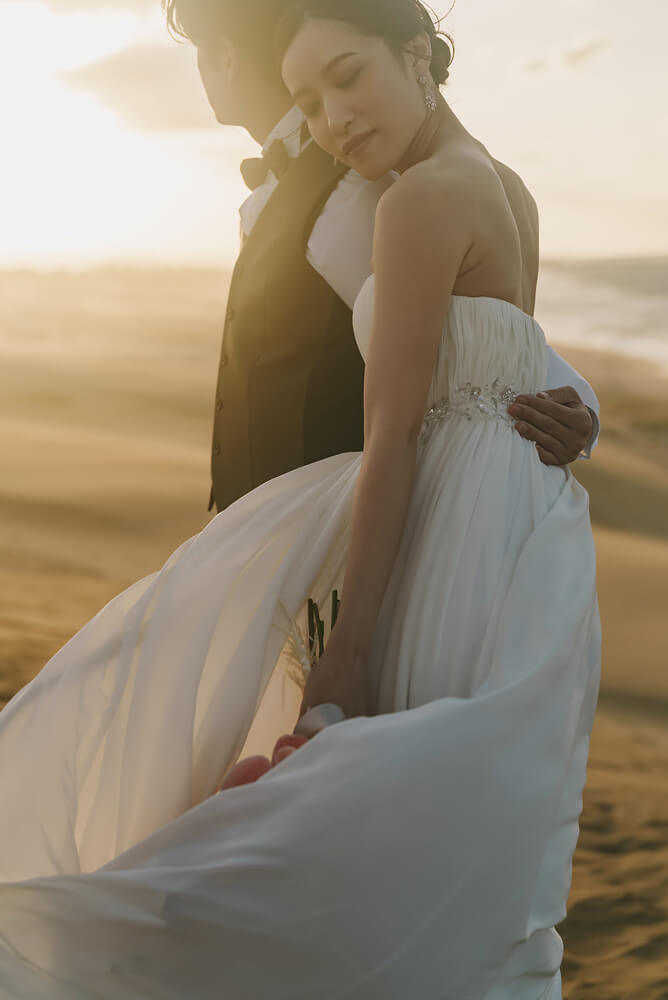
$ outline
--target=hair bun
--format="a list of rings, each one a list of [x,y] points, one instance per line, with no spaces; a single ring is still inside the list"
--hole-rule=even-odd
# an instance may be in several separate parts
[[[432,47],[432,60],[430,66],[430,72],[436,84],[440,86],[446,82],[449,76],[449,68],[453,60],[455,47],[453,39],[448,35],[439,31],[441,20],[436,17],[421,0],[415,0],[419,15],[425,30],[429,35]]]
[[[454,55],[454,46],[451,40],[447,40],[436,33],[432,39],[432,58],[430,69],[432,76],[437,84],[441,85],[445,83],[449,76],[449,68],[452,62]]]

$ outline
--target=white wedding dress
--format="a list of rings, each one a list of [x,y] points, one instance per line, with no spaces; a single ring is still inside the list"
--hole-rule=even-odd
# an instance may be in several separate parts
[[[255,784],[208,797],[241,750],[266,750],[294,724],[301,692],[288,675],[287,635],[311,595],[326,613],[330,591],[341,586],[360,454],[342,454],[287,473],[244,496],[178,549],[163,568],[117,597],[72,639],[0,715],[0,993],[3,998],[127,998],[261,1000],[552,1000],[561,997],[562,940],[553,926],[564,917],[599,679],[600,634],[587,494],[568,471],[541,465],[534,446],[516,434],[505,408],[510,391],[538,391],[544,380],[544,335],[533,318],[498,298],[452,298],[418,450],[416,481],[399,550],[379,617],[371,663],[381,715],[345,721],[326,730]],[[368,280],[355,304],[355,334],[364,355],[370,334],[374,280]]]

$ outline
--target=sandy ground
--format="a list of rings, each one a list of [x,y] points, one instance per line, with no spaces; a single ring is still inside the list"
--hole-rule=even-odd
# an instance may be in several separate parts
[[[78,275],[0,274],[0,704],[9,699],[80,626],[123,587],[159,567],[174,547],[208,522],[208,459],[211,411],[226,282],[213,272],[101,272]],[[576,471],[590,491],[597,546],[604,647],[602,690],[594,732],[568,916],[559,928],[565,942],[564,993],[569,1000],[668,999],[668,431],[668,382],[649,367],[623,358],[569,349],[562,352],[595,383],[603,404],[603,436],[592,463],[578,463]]]

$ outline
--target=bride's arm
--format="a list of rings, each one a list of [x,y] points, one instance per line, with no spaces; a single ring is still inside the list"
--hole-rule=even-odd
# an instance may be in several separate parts
[[[383,196],[378,206],[374,240],[375,291],[373,323],[366,363],[364,398],[365,444],[353,505],[351,531],[339,616],[324,655],[311,677],[311,692],[307,686],[303,708],[325,700],[337,700],[341,690],[334,685],[334,668],[356,670],[366,663],[382,600],[395,559],[415,479],[417,444],[452,288],[472,240],[471,209],[465,192],[454,181],[426,178],[418,172],[405,176]]]

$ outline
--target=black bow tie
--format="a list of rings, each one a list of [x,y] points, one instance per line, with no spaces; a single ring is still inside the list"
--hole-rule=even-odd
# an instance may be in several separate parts
[[[242,161],[240,168],[243,180],[250,189],[254,190],[264,183],[270,170],[280,180],[288,169],[291,159],[282,141],[277,139],[272,144],[263,156],[255,158],[249,158]]]

